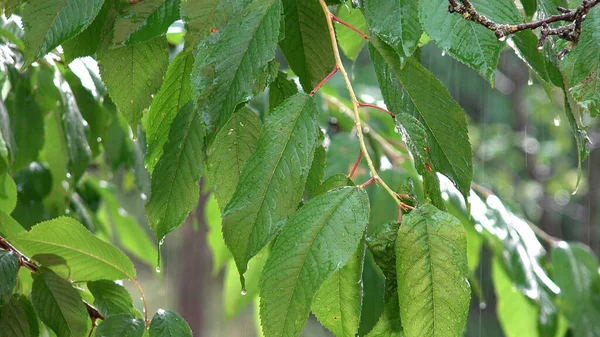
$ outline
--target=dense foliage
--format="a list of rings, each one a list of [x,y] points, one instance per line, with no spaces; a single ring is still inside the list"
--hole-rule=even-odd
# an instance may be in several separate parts
[[[22,337],[43,336],[192,336],[191,328],[176,312],[160,309],[151,317],[132,259],[160,270],[160,252],[166,236],[182,225],[201,203],[211,212],[208,239],[216,271],[225,268],[226,315],[233,316],[257,297],[258,330],[267,337],[301,335],[311,313],[336,336],[462,336],[473,294],[484,302],[475,273],[483,245],[493,253],[493,280],[498,298],[500,321],[507,336],[600,336],[600,280],[598,260],[586,245],[553,238],[508,207],[496,195],[473,182],[473,155],[465,112],[438,78],[420,62],[424,46],[432,43],[494,85],[500,53],[511,48],[545,89],[549,101],[559,97],[575,140],[579,169],[588,155],[585,121],[600,113],[600,0],[363,0],[359,1],[321,0],[5,0],[0,37],[0,336]],[[383,101],[368,101],[344,67],[367,52]],[[137,191],[154,236],[121,206],[120,189]],[[373,288],[384,294],[384,307],[372,312],[365,309]],[[141,295],[144,308],[137,308],[122,281],[129,281]],[[333,76],[341,77],[340,87],[327,84]],[[382,274],[383,283],[364,276]],[[199,196],[212,194],[208,203]]]

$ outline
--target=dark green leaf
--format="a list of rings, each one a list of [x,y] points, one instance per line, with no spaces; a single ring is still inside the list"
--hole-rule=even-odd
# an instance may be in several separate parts
[[[367,41],[361,37],[355,32],[348,28],[340,25],[336,25],[336,35],[341,49],[348,58],[354,61],[357,59],[359,54],[366,44]],[[344,6],[340,6],[337,13],[337,17],[356,28],[366,35],[368,35],[368,32],[366,20],[360,10],[356,9],[347,10],[349,9]]]
[[[192,86],[194,90],[196,103],[209,130],[217,129],[226,123],[238,104],[249,100],[264,89],[265,84],[265,75],[269,62],[274,58],[279,32],[279,27],[281,19],[281,8],[280,1],[270,0],[259,0],[254,2],[238,15],[239,20],[233,24],[229,25],[212,37],[206,40],[199,46],[192,74]]]
[[[11,251],[0,250],[0,306],[9,298],[16,284],[19,265],[19,259],[17,255]]]
[[[10,301],[5,305],[0,307],[0,337],[33,337],[27,314],[19,301],[19,295],[10,296]],[[0,278],[2,272],[0,267]]]
[[[98,53],[100,72],[112,99],[119,110],[128,121],[135,133],[144,110],[150,106],[153,100],[152,95],[161,87],[168,63],[168,54],[166,37],[160,37],[135,45],[118,48],[101,47]]]
[[[21,294],[18,298],[21,307],[25,313],[25,316],[27,320],[29,325],[30,335],[33,337],[39,337],[40,324],[39,319],[31,302],[28,297]],[[31,287],[31,283],[28,290],[21,282],[19,289],[22,289],[22,293],[29,294]],[[20,281],[22,282],[24,277],[20,275]],[[29,275],[31,273],[25,272]],[[28,277],[31,278],[31,276]]]
[[[0,175],[0,211],[10,214],[14,210],[17,203],[17,188],[15,183],[8,173],[3,173],[5,174]]]
[[[162,155],[164,144],[168,142],[169,131],[174,119],[183,106],[192,99],[191,83],[190,79],[194,58],[191,52],[182,52],[175,57],[168,67],[165,79],[160,89],[156,95],[149,110],[148,117],[148,121],[145,128],[147,143],[147,150],[145,161],[148,171],[151,175],[156,164]]]
[[[179,18],[179,10],[180,0],[144,0],[146,1],[132,3],[123,9],[116,20],[114,28],[114,36],[113,43],[127,45],[147,41],[158,36],[164,35],[171,24]]]
[[[415,51],[422,34],[421,26],[417,23],[419,19],[419,2],[412,0],[363,0],[362,5],[369,29],[387,44],[393,47],[400,55],[411,56]],[[446,2],[446,11],[448,6]]]
[[[115,0],[104,0],[104,4],[92,23],[84,30],[69,40],[62,43],[65,61],[69,63],[75,59],[81,57],[94,55],[101,43],[102,33],[111,8]]]
[[[235,112],[219,132],[207,151],[207,179],[213,189],[216,198],[220,205],[220,209],[224,209],[233,196],[243,170],[246,164],[256,149],[258,140],[262,126],[260,119],[256,113],[248,108],[243,108]]]
[[[280,71],[274,81],[270,84],[269,89],[269,112],[271,112],[275,109],[288,98],[299,92],[296,83],[292,80],[288,79],[286,74]]]
[[[55,332],[58,337],[70,337],[87,336],[90,324],[90,320],[84,304],[78,292],[72,287],[70,283],[48,269],[43,268],[37,273],[33,273],[33,287],[31,295],[33,305],[41,321]]]
[[[118,314],[120,315],[111,316],[107,318],[98,325],[95,333],[96,337],[143,337],[145,330],[145,325],[143,319],[133,317],[133,316],[125,314]]]
[[[122,286],[112,281],[102,280],[89,282],[88,281],[87,286],[89,290],[94,297],[94,305],[103,316],[109,317],[121,314],[125,314],[142,317],[141,315],[134,307],[131,296],[127,290]]]
[[[534,14],[536,10],[537,6],[537,0],[521,0],[524,10],[527,16],[531,18]]]
[[[112,245],[97,238],[82,225],[72,218],[61,217],[49,221],[43,222],[33,227],[30,232],[20,234],[12,238],[11,243],[22,252],[43,265],[60,273],[75,281],[90,281],[104,279],[135,279],[136,273],[132,262],[117,248]]]
[[[299,78],[305,92],[309,92],[335,68],[335,62],[331,41],[324,12],[317,0],[283,0],[284,22],[284,30],[285,34],[280,44],[282,50],[291,68]]]
[[[151,227],[155,233],[157,240],[161,241],[165,236],[183,223],[192,209],[196,206],[199,195],[199,189],[198,184],[204,168],[204,142],[205,130],[200,117],[193,104],[189,102],[179,112],[174,120],[170,130],[168,140],[164,147],[164,154],[157,163],[152,175],[152,191],[151,196],[146,206],[146,212]]]
[[[291,217],[276,241],[265,265],[260,285],[261,301],[260,315],[265,337],[284,336],[297,336],[305,326],[314,296],[320,287],[333,273],[342,268],[353,255],[362,237],[369,219],[368,197],[364,189],[355,187],[345,187],[328,192],[311,200]]]
[[[317,109],[313,98],[304,94],[297,94],[284,102],[270,115],[263,127],[258,143],[257,149],[246,165],[240,177],[240,181],[231,201],[226,207],[223,213],[223,232],[225,241],[232,253],[241,275],[245,272],[248,261],[268,243],[296,209],[301,199],[307,177],[313,158],[318,136]]]
[[[398,233],[396,247],[398,290],[401,320],[407,337],[448,336],[461,336],[467,319],[471,293],[467,278],[468,271],[466,233],[460,221],[449,214],[441,211],[429,204],[424,204],[404,218]]]
[[[438,171],[451,179],[466,199],[469,192],[473,173],[471,146],[469,142],[465,114],[461,107],[455,102],[446,89],[434,76],[416,61],[412,59],[406,59],[406,67],[402,68],[400,58],[396,52],[375,37],[371,38],[370,52],[377,74],[386,104],[391,111],[396,113],[405,112],[416,118],[426,129],[430,147],[429,151],[433,165]],[[402,124],[402,120],[397,121]]]
[[[76,0],[47,1],[43,0],[33,0],[27,2],[23,11],[23,26],[25,30],[25,35],[24,40],[26,48],[25,53],[27,60],[27,65],[40,58],[51,51],[65,41],[71,39],[89,26],[101,9],[105,0],[91,0],[83,2]]]
[[[40,201],[50,193],[52,188],[52,176],[50,170],[37,162],[31,162],[26,168],[17,172],[14,176],[15,181],[19,195],[19,199],[25,201]]]
[[[17,147],[13,133],[11,129],[11,123],[10,119],[9,114],[3,101],[0,99],[0,174],[4,174],[12,165],[17,154]]]
[[[152,319],[149,329],[149,337],[192,337],[192,332],[189,326],[182,317],[181,317],[175,312],[168,310],[159,309]]]
[[[307,179],[304,196],[305,196],[305,199],[310,199],[315,196],[317,192],[322,185],[325,172],[325,166],[327,154],[326,149],[323,145],[316,146],[315,152],[314,159],[308,174]],[[320,132],[320,136],[321,142],[324,135]]]

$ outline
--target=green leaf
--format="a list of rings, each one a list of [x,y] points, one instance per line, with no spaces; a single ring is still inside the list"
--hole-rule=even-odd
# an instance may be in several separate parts
[[[207,151],[207,179],[213,189],[216,198],[219,203],[221,209],[224,209],[233,196],[243,170],[246,164],[256,149],[258,140],[262,126],[260,119],[256,113],[248,108],[242,108],[233,114],[232,116],[219,132]]]
[[[171,127],[168,140],[164,147],[164,154],[157,163],[151,178],[152,190],[151,196],[146,206],[146,212],[151,227],[155,233],[157,240],[161,241],[165,236],[183,223],[192,209],[197,205],[199,194],[198,184],[204,168],[204,141],[205,131],[199,114],[190,101],[179,112],[175,118]]]
[[[564,87],[562,76],[557,66],[553,63],[542,53],[537,49],[538,39],[534,33],[530,31],[524,31],[517,34],[513,35],[511,39],[514,43],[509,45],[515,50],[516,55],[520,57],[535,73],[538,77],[547,83],[560,87]]]
[[[232,257],[224,241],[223,237],[221,224],[222,222],[221,215],[218,203],[213,194],[208,197],[205,208],[205,220],[208,228],[207,239],[207,243],[210,249],[213,260],[213,276],[215,276],[226,263]]]
[[[13,133],[12,133],[10,117],[4,102],[0,99],[0,174],[4,174],[12,165],[17,154],[17,147]]]
[[[13,180],[8,173],[3,173],[5,174],[0,175],[0,210],[8,214],[14,210],[17,203],[17,188]]]
[[[5,305],[0,307],[0,337],[32,337],[32,329],[29,324],[27,314],[19,301],[20,295],[15,295],[10,297],[10,301]],[[0,269],[0,274],[2,273]]]
[[[552,248],[552,261],[554,269],[554,279],[560,288],[560,307],[564,315],[570,323],[570,327],[575,331],[574,336],[595,336],[600,334],[600,326],[596,323],[600,321],[600,308],[598,304],[597,286],[600,281],[600,276],[598,273],[598,260],[587,246],[577,243],[573,243],[561,242]]]
[[[7,0],[2,2],[2,5],[4,9],[4,13],[6,17],[6,18],[10,18],[11,16],[15,11],[21,4],[21,0]]]
[[[111,97],[118,109],[123,115],[136,133],[137,126],[142,116],[143,111],[150,106],[153,100],[152,95],[161,87],[168,63],[168,54],[166,37],[159,37],[148,41],[131,46],[112,48],[105,46],[99,49],[98,54],[100,73]]]
[[[155,97],[149,110],[148,117],[148,121],[145,128],[147,144],[147,152],[145,158],[145,163],[150,174],[152,173],[157,162],[163,154],[163,150],[164,144],[168,142],[169,131],[174,119],[183,106],[192,99],[191,82],[191,72],[194,61],[194,58],[191,52],[182,52],[177,55],[169,65],[164,82]]]
[[[362,6],[369,29],[387,44],[391,46],[401,55],[410,56],[415,52],[422,34],[421,26],[417,23],[419,19],[419,8],[419,2],[412,0],[363,0]],[[448,6],[446,2],[446,11]]]
[[[260,312],[263,329],[266,337],[277,336],[298,336],[306,324],[314,296],[322,285],[333,273],[342,268],[353,255],[362,237],[369,219],[368,197],[365,189],[354,187],[345,187],[328,192],[313,199],[295,213],[290,219],[275,242],[264,268],[260,284],[261,304]]]
[[[91,281],[103,279],[113,280],[122,279],[135,279],[136,273],[132,262],[117,248],[112,245],[97,238],[74,219],[66,217],[60,217],[52,220],[43,222],[33,227],[29,232],[18,235],[11,239],[11,243],[23,253],[39,263],[64,275],[75,282],[84,281]]]
[[[355,61],[367,42],[353,31],[345,27],[338,25],[335,26],[337,39],[341,49],[346,56],[353,61]],[[356,28],[366,35],[368,35],[368,32],[366,20],[360,10],[356,9],[349,9],[344,6],[339,6],[337,13],[337,17]]]
[[[12,237],[24,232],[26,231],[20,224],[7,213],[1,210],[0,211],[0,235],[6,239],[12,239]]]
[[[217,32],[221,31],[224,26],[228,23],[230,19],[241,12],[246,6],[252,2],[251,0],[204,0],[200,2],[191,0],[183,0],[180,5],[181,15],[186,24],[185,49],[191,49],[195,48],[198,42],[209,36],[213,31]]]
[[[259,0],[254,2],[238,15],[239,20],[223,29],[212,37],[206,40],[199,46],[192,74],[192,87],[194,91],[196,103],[209,130],[218,129],[226,123],[238,104],[245,102],[249,100],[264,89],[264,79],[269,63],[275,56],[281,18],[281,8],[280,1],[270,0]]]
[[[283,0],[284,24],[284,36],[280,46],[291,68],[299,78],[305,92],[309,92],[335,68],[335,61],[325,15],[322,8],[317,0]]]
[[[89,330],[90,320],[84,304],[80,296],[70,283],[48,269],[43,268],[37,273],[33,273],[33,287],[31,295],[33,305],[41,321],[55,332],[58,337],[75,337],[86,336]]]
[[[257,149],[246,165],[240,177],[239,183],[230,203],[226,207],[223,213],[223,232],[225,241],[233,255],[241,275],[245,272],[248,261],[268,243],[296,209],[301,200],[309,169],[312,163],[318,135],[317,108],[313,98],[304,94],[297,94],[284,102],[271,114],[264,125],[258,142]]]
[[[320,323],[329,330],[337,337],[352,337],[356,336],[358,332],[361,313],[363,289],[362,284],[362,272],[366,245],[360,242],[356,251],[350,258],[346,265],[331,275],[321,286],[314,297],[312,305],[312,311]]]
[[[582,171],[582,165],[589,155],[588,146],[591,141],[588,136],[586,129],[587,128],[583,123],[579,107],[571,99],[565,90],[565,98],[564,102],[565,110],[565,114],[574,137],[578,153],[578,174],[577,178],[576,189],[578,188],[580,182]]]
[[[524,336],[531,337],[538,337],[538,309],[520,292],[515,288],[503,269],[500,262],[496,260],[493,264],[492,278],[497,299],[498,299],[497,306],[498,317],[504,333],[508,337],[520,337]]]
[[[27,66],[48,53],[65,41],[71,39],[89,26],[100,11],[105,0],[91,0],[83,2],[76,0],[47,1],[43,0],[33,0],[27,2],[23,11],[23,26],[25,30],[24,42],[26,47],[25,54],[27,61]]]
[[[448,336],[461,336],[467,319],[470,300],[470,288],[468,280],[467,244],[465,231],[460,221],[451,215],[441,211],[429,204],[425,204],[405,217],[399,230],[396,247],[398,290],[401,320],[407,337]]]
[[[321,186],[322,185],[325,172],[325,165],[327,156],[326,149],[322,144],[324,137],[323,133],[321,131],[320,136],[320,140],[321,144],[316,147],[313,161],[307,177],[307,180],[305,188],[304,196],[306,200],[310,199],[314,197]]]
[[[102,280],[89,282],[88,281],[87,286],[94,298],[94,305],[104,317],[109,317],[121,314],[126,314],[135,316],[141,319],[141,314],[134,307],[131,296],[127,290],[122,286],[112,281]]]
[[[36,314],[35,310],[29,298],[21,294],[18,298],[20,304],[25,313],[26,318],[29,324],[30,335],[33,337],[39,337],[39,326],[40,324],[39,319]],[[25,287],[19,287],[23,290],[22,292],[27,294],[31,293],[26,291]],[[24,279],[20,275],[20,280]]]
[[[466,199],[469,192],[473,173],[471,146],[469,142],[465,114],[461,107],[455,102],[446,89],[434,76],[415,60],[411,59],[406,59],[406,65],[402,69],[400,57],[391,48],[375,37],[371,38],[370,52],[386,104],[391,111],[396,113],[405,112],[416,118],[426,129],[430,146],[429,151],[433,165],[439,172],[447,176],[457,187]],[[399,119],[398,122],[404,125],[403,121]]]
[[[92,23],[83,31],[72,38],[62,43],[62,45],[64,52],[64,57],[67,64],[71,62],[75,59],[81,57],[94,55],[100,46],[102,39],[102,33],[109,16],[110,10],[115,0],[104,0],[104,4]]]
[[[350,178],[344,174],[340,173],[331,176],[324,181],[319,187],[316,191],[313,197],[323,194],[327,192],[336,188],[347,186],[354,186],[354,184]]]
[[[266,247],[263,251],[249,261],[249,266],[248,271],[245,276],[246,278],[245,290],[240,287],[239,275],[234,261],[230,261],[227,265],[224,282],[223,297],[223,305],[226,319],[232,319],[242,311],[259,293],[259,282],[263,268],[268,256],[268,250]]]
[[[19,261],[18,256],[11,251],[0,250],[0,306],[10,297],[16,284],[19,265]]]
[[[128,45],[147,41],[158,36],[165,35],[167,30],[171,24],[179,18],[179,12],[180,0],[147,0],[131,4],[123,8],[115,22],[113,43]]]
[[[137,318],[127,314],[118,314],[120,315],[111,316],[107,318],[99,324],[96,330],[96,337],[143,337],[145,330],[145,325],[143,319]]]
[[[297,93],[298,93],[298,88],[296,84],[293,80],[288,79],[286,74],[282,72],[278,72],[278,74],[274,81],[270,84],[269,89],[269,112],[271,112],[287,99]]]
[[[186,321],[175,312],[168,310],[159,309],[152,319],[149,329],[149,333],[150,337],[192,337],[192,332]]]

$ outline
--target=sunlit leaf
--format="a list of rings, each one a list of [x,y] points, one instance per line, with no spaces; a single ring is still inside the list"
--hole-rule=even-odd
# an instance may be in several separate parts
[[[183,318],[173,311],[167,310],[159,309],[152,319],[149,329],[149,337],[192,337],[192,332],[190,328]]]

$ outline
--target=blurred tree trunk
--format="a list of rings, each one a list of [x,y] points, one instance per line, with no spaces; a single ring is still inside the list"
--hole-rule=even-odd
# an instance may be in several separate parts
[[[206,298],[209,297],[208,290],[208,285],[210,281],[212,264],[211,257],[206,241],[207,227],[205,221],[205,206],[209,195],[202,192],[204,185],[203,178],[200,182],[200,195],[198,204],[196,210],[190,214],[183,228],[183,241],[180,254],[179,265],[179,276],[178,293],[179,313],[189,324],[193,332],[194,336],[201,336],[205,335],[206,326],[203,314],[206,303]],[[194,220],[198,221],[198,230],[195,232],[193,224]]]

